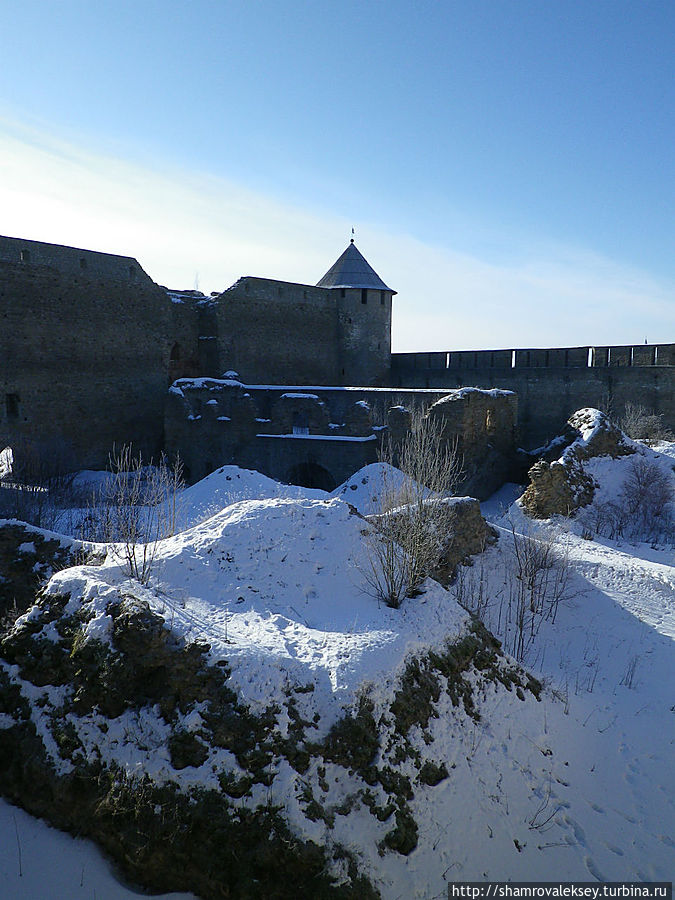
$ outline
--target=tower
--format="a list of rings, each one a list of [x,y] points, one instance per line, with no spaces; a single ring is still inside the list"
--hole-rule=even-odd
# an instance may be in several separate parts
[[[342,383],[355,386],[387,385],[391,355],[391,317],[393,290],[386,285],[357,248],[352,238],[344,252],[316,285],[335,292],[338,319],[339,363]]]

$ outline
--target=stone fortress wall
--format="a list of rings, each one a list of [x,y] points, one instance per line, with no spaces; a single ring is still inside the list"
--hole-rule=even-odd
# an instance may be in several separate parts
[[[387,384],[390,363],[391,292],[377,289],[332,289],[247,276],[239,279],[233,286],[221,294],[215,307],[219,360],[228,368],[236,370],[245,380],[252,383],[362,385]],[[220,372],[204,372],[215,376]]]
[[[58,444],[65,458],[82,467],[105,467],[112,446],[130,443],[147,458],[158,455],[164,446],[164,413],[168,387],[177,377],[218,376],[237,366],[248,381],[332,384],[382,384],[387,382],[390,356],[391,291],[332,289],[245,276],[220,295],[207,297],[195,291],[169,291],[155,284],[134,258],[0,236],[0,448],[30,442],[46,451]]]
[[[590,346],[566,348],[490,350],[392,354],[391,383],[408,387],[450,389],[470,385],[485,388],[494,387],[516,391],[519,399],[519,427],[521,444],[529,449],[542,445],[560,433],[561,427],[574,411],[585,406],[600,407],[619,417],[629,402],[664,416],[665,425],[675,431],[675,344],[646,344],[629,346]]]
[[[656,345],[391,354],[390,341],[393,294],[352,244],[316,286],[245,276],[220,294],[207,297],[196,291],[170,291],[154,283],[134,258],[0,236],[0,448],[33,441],[47,454],[58,446],[74,467],[105,467],[112,446],[130,443],[147,458],[167,449],[188,458],[193,480],[226,460],[253,467],[282,478],[324,469],[331,481],[373,459],[382,424],[394,431],[403,420],[390,417],[391,408],[429,403],[467,386],[516,392],[519,434],[509,423],[517,408],[513,401],[459,391],[443,414],[454,420],[457,436],[480,457],[484,444],[502,452],[502,433],[509,446],[537,447],[559,433],[569,415],[578,407],[594,405],[620,412],[629,401],[664,415],[666,424],[675,429],[675,344]],[[178,378],[187,380],[169,391]]]
[[[0,444],[17,447],[26,442],[39,445],[44,456],[58,451],[81,468],[105,465],[111,445],[132,441],[146,455],[157,454],[162,444],[164,397],[167,385],[172,310],[165,293],[148,277],[135,259],[0,237]]]

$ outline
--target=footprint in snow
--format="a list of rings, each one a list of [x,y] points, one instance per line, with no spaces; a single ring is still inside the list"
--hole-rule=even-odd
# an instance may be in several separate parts
[[[596,865],[594,860],[589,856],[584,857],[584,863],[586,867],[589,872],[597,881],[602,882],[608,881],[600,872]]]
[[[586,845],[586,837],[583,828],[573,819],[569,815],[564,815],[563,820],[571,829],[577,842],[581,845]]]
[[[623,856],[624,854],[623,850],[618,847],[614,845],[609,844],[605,844],[606,847],[613,853],[619,856]]]

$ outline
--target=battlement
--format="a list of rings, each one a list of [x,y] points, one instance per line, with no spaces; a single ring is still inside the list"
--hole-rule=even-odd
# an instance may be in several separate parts
[[[419,370],[437,371],[449,369],[491,369],[504,370],[528,368],[578,368],[618,366],[675,366],[675,344],[645,344],[639,345],[604,346],[588,346],[565,348],[540,348],[434,352],[392,353],[392,366],[396,371]]]

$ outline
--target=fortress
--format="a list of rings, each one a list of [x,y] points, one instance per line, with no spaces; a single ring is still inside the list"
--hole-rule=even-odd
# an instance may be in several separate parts
[[[666,425],[675,429],[675,344],[391,354],[392,291],[351,243],[316,286],[245,276],[221,293],[207,297],[196,291],[173,291],[155,284],[134,258],[0,236],[0,448],[31,443],[46,453],[66,452],[74,467],[105,467],[113,444],[131,443],[146,459],[163,451],[182,454],[192,481],[224,463],[236,462],[287,481],[330,487],[375,457],[383,433],[400,434],[407,427],[406,408],[447,398],[439,408],[463,451],[476,463],[466,477],[485,492],[505,475],[517,445],[530,450],[559,434],[569,414],[581,406],[602,406],[620,414],[630,401],[663,415]]]

